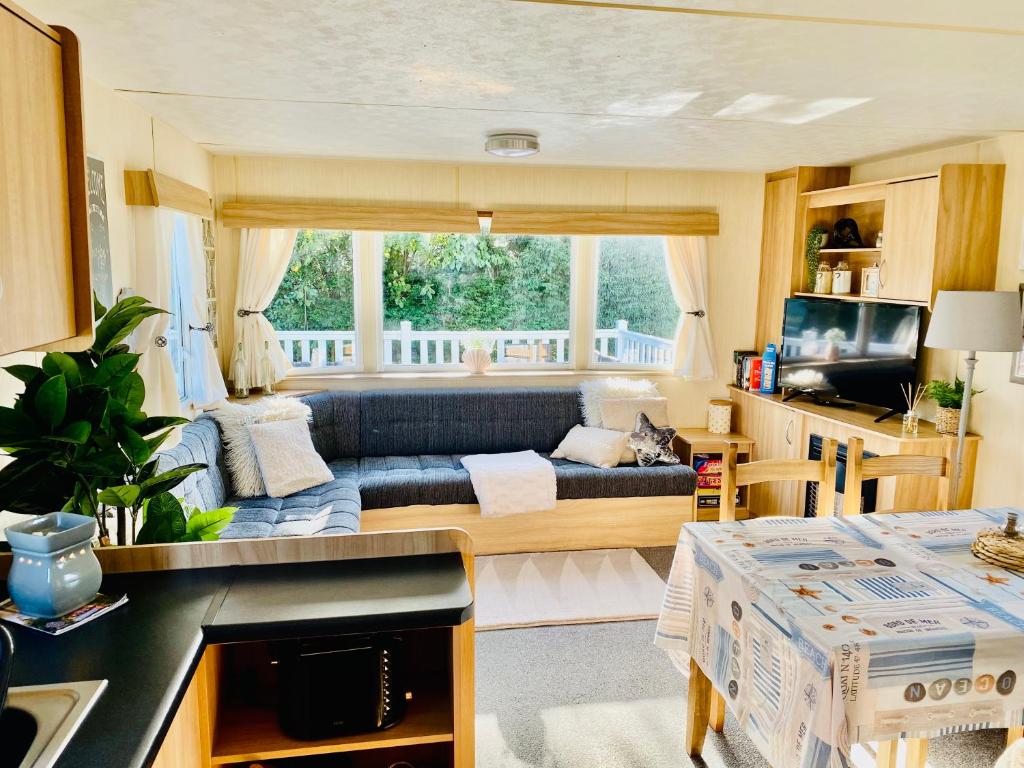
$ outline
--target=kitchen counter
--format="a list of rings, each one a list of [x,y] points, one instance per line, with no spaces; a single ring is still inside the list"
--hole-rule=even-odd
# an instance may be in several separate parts
[[[455,553],[323,562],[241,566],[115,574],[105,576],[101,591],[109,595],[129,594],[128,604],[57,638],[8,623],[16,644],[11,686],[102,679],[110,682],[56,764],[57,768],[144,768],[151,765],[207,644],[460,625],[472,617],[473,597],[461,556]]]

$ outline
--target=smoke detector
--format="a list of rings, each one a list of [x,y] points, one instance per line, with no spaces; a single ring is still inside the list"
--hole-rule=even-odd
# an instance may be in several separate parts
[[[485,151],[495,156],[507,158],[518,158],[531,156],[539,152],[539,139],[535,134],[525,133],[496,133],[488,136],[485,145]]]

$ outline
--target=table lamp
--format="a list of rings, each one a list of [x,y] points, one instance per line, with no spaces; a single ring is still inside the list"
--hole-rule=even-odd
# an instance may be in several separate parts
[[[962,458],[971,402],[973,374],[977,362],[976,351],[1009,352],[1020,352],[1022,343],[1022,325],[1020,297],[1016,291],[943,291],[939,290],[924,344],[928,348],[967,351],[963,401],[958,431],[956,457],[951,480],[951,499],[955,504],[962,467]]]

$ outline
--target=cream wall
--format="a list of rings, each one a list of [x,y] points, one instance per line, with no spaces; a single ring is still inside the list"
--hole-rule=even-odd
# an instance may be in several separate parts
[[[214,158],[216,201],[278,201],[452,207],[468,209],[539,208],[621,211],[692,208],[716,209],[720,216],[720,236],[709,239],[710,285],[711,295],[709,313],[717,349],[720,380],[713,382],[686,382],[671,376],[657,376],[660,389],[670,400],[670,416],[679,426],[704,424],[707,399],[725,395],[733,349],[749,347],[753,343],[763,196],[762,174],[601,169],[344,160],[242,156],[218,156]],[[487,386],[573,384],[581,379],[579,375],[528,375],[519,373],[468,380],[461,376],[441,376],[416,379],[406,376],[346,377],[312,382],[316,387],[355,388],[482,385]],[[218,228],[217,269],[221,355],[226,368],[232,346],[234,303],[239,231]]]
[[[133,211],[124,203],[123,170],[128,169],[155,169],[201,188],[212,191],[213,179],[212,157],[205,150],[170,127],[159,121],[134,103],[97,82],[86,77],[84,86],[85,134],[87,153],[104,160],[107,190],[108,223],[115,295],[120,288],[134,285],[135,270]],[[9,405],[21,387],[21,383],[4,372],[0,372],[0,405]],[[0,366],[20,362],[37,363],[41,356],[36,353],[20,353],[0,358]]]
[[[1009,382],[1010,354],[980,352],[974,387],[985,391],[973,400],[970,429],[983,436],[975,483],[974,502],[977,506],[1011,505],[1024,506],[1024,385]],[[1016,290],[1024,280],[1024,273],[1021,269],[1022,229],[1024,222],[1024,135],[1016,134],[996,139],[859,165],[852,169],[851,182],[855,183],[905,175],[938,168],[942,163],[1005,163],[1006,169],[1000,242],[995,288],[999,290]],[[933,353],[925,376],[952,378],[959,357],[955,353]]]

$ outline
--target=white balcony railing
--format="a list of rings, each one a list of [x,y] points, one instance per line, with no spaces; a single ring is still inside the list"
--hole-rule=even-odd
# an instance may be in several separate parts
[[[471,339],[486,338],[493,346],[496,364],[566,364],[569,360],[569,330],[501,331],[413,331],[410,321],[402,321],[399,330],[383,330],[383,361],[385,365],[452,367],[460,365],[462,345]],[[278,339],[293,368],[310,367],[315,368],[349,366],[354,365],[355,331],[289,331],[277,331]],[[614,329],[598,329],[595,334],[595,352],[598,362],[646,365],[666,365],[671,362],[672,340],[630,331],[626,320],[619,320]]]

